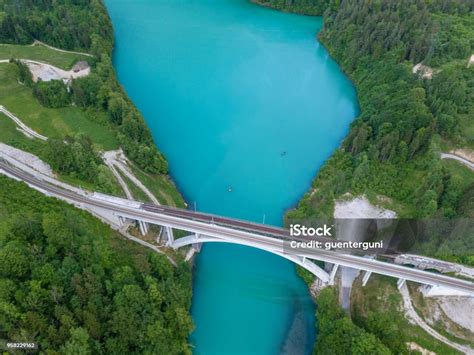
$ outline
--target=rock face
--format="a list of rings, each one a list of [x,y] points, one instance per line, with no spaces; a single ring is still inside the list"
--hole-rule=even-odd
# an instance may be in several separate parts
[[[412,72],[419,75],[423,78],[428,79],[432,79],[433,73],[433,69],[429,67],[422,64],[423,63],[418,63],[413,67]]]
[[[472,65],[474,65],[474,54],[472,54],[468,62],[467,68],[468,66],[468,68]]]

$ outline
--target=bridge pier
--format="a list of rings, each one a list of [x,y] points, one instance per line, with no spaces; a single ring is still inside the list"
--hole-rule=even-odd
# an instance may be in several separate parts
[[[400,290],[406,282],[406,280],[404,279],[398,279],[397,283],[397,287],[399,291]]]
[[[163,233],[163,227],[160,227],[158,235],[156,237],[156,242],[157,244],[161,244],[161,240]]]
[[[172,228],[165,226],[167,227],[163,227],[165,231],[166,238],[166,242],[165,245],[168,246],[172,246],[174,242],[174,237]]]
[[[367,271],[366,271],[363,277],[362,284],[362,286],[366,286],[367,283],[372,273],[373,272]]]
[[[148,233],[148,226],[146,222],[139,220],[138,219],[138,223],[141,234],[144,236]]]
[[[329,285],[334,285],[334,282],[335,276],[337,272],[339,265],[340,264],[334,264],[331,270],[331,272],[329,278]]]
[[[199,253],[201,249],[202,245],[203,244],[199,242],[199,235],[198,233],[194,233],[184,238],[191,238],[196,243],[191,244],[191,246],[187,254],[186,253],[185,261],[189,261],[193,256],[195,253]]]
[[[189,261],[194,255],[195,253],[199,253],[201,249],[201,243],[194,243],[196,244],[192,244],[188,252],[185,257],[185,261]]]
[[[125,222],[125,218],[121,216],[118,216],[119,227],[122,228],[124,226]]]

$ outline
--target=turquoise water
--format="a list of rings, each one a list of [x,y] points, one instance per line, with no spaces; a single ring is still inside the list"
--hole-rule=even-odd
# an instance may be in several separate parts
[[[250,220],[280,225],[284,211],[295,203],[309,187],[311,180],[323,162],[340,143],[357,111],[356,97],[353,87],[315,37],[322,24],[320,18],[290,15],[259,7],[243,0],[106,0],[116,32],[116,46],[114,61],[120,81],[143,114],[159,147],[168,158],[172,175],[190,205],[196,203],[197,209]],[[192,313],[196,327],[191,339],[196,354],[246,354],[309,353],[315,339],[314,308],[305,285],[290,262],[266,252],[228,244],[207,244],[196,259]]]

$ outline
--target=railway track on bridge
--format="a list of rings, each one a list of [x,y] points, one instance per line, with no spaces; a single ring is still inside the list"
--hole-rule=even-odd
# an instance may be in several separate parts
[[[290,239],[289,232],[282,228],[264,225],[198,212],[148,204],[138,203],[134,201],[123,200],[130,205],[118,204],[110,201],[94,198],[93,194],[84,192],[83,194],[62,188],[8,164],[0,159],[0,171],[18,180],[26,182],[29,186],[49,195],[64,199],[69,202],[83,207],[92,206],[108,211],[117,216],[122,216],[144,222],[185,230],[190,232],[213,237],[221,241],[247,245],[270,251],[275,251],[281,255],[290,255],[284,248],[285,243]],[[387,275],[398,278],[432,285],[448,287],[469,293],[474,295],[474,283],[457,278],[392,264],[376,260],[329,250],[315,249],[294,249],[291,254],[297,257],[323,261],[335,264]]]

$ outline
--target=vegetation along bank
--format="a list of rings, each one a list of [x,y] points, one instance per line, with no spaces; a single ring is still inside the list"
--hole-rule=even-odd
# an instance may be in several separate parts
[[[359,117],[354,121],[346,138],[318,173],[312,184],[311,189],[285,217],[287,219],[330,218],[333,214],[335,200],[348,193],[352,196],[363,195],[397,212],[400,217],[421,218],[472,218],[474,211],[474,173],[466,167],[452,161],[442,161],[439,154],[461,148],[470,153],[474,148],[474,65],[470,64],[470,58],[474,51],[474,4],[468,0],[444,1],[405,0],[357,1],[319,0],[263,0],[254,2],[283,11],[323,16],[324,26],[318,37],[356,86],[361,111]],[[436,353],[452,353],[454,349],[449,348],[408,323],[400,311],[401,299],[397,293],[375,307],[366,307],[356,299],[353,324],[338,308],[336,297],[330,289],[326,289],[317,298],[318,338],[314,353],[325,354],[409,353],[405,344],[411,340]],[[415,236],[413,251],[471,265],[474,261],[472,233],[449,236],[439,230],[427,239]],[[396,289],[390,280],[377,277],[378,289]],[[359,342],[360,329],[372,334]],[[303,272],[306,281],[313,281]],[[393,318],[387,319],[388,311]],[[370,309],[360,313],[364,307]],[[378,294],[377,299],[385,299]]]

